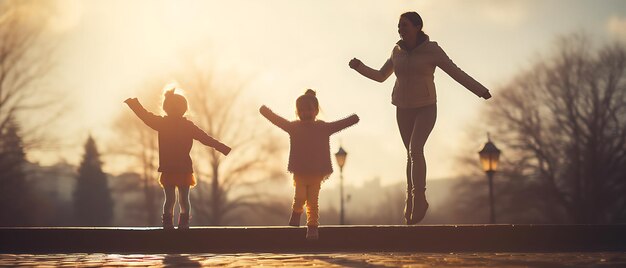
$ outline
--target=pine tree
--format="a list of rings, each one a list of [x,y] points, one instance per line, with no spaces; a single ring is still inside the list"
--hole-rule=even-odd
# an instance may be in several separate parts
[[[29,225],[28,212],[29,214],[30,195],[26,183],[26,178],[24,170],[24,165],[26,162],[22,139],[19,135],[19,127],[12,117],[7,122],[6,126],[0,133],[0,202],[3,211],[0,215],[0,226],[22,226]]]
[[[102,170],[102,163],[94,140],[90,135],[85,145],[85,153],[79,168],[76,187],[74,191],[74,205],[76,217],[80,226],[106,226],[111,223],[113,215],[113,203],[110,191],[108,187],[106,174]]]

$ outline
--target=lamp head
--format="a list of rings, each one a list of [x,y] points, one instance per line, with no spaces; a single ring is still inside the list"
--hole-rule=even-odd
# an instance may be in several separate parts
[[[347,152],[340,146],[339,150],[338,151],[335,155],[338,166],[342,169],[345,163],[347,155]]]
[[[500,154],[501,152],[490,139],[488,134],[488,142],[484,145],[483,149],[479,152],[480,161],[485,172],[495,172],[497,168]]]

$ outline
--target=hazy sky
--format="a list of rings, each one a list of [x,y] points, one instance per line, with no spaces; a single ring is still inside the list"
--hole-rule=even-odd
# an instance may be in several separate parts
[[[110,134],[110,120],[126,110],[121,101],[138,93],[137,88],[148,80],[179,67],[186,57],[202,59],[226,79],[236,76],[247,80],[245,98],[256,104],[266,104],[280,114],[294,119],[294,99],[308,88],[317,90],[325,120],[335,120],[356,112],[362,119],[358,125],[331,138],[331,151],[336,152],[340,141],[349,154],[345,170],[347,183],[356,183],[379,176],[385,184],[404,179],[405,152],[395,122],[395,108],[389,102],[395,78],[393,74],[385,83],[378,83],[361,76],[346,66],[350,58],[357,57],[370,66],[378,68],[386,61],[397,39],[397,16],[406,11],[417,11],[424,18],[424,29],[431,39],[438,42],[456,64],[492,91],[494,98],[498,98],[498,88],[542,53],[548,52],[557,35],[586,30],[599,43],[609,40],[626,40],[626,1],[475,0],[415,1],[330,0],[300,1],[233,1],[137,0],[95,1],[61,0],[59,12],[50,28],[64,36],[59,48],[58,68],[54,75],[55,86],[62,89],[73,105],[59,132],[66,137],[64,151],[53,153],[57,157],[37,158],[43,162],[53,162],[59,156],[77,164],[88,132],[104,141]],[[480,108],[488,103],[469,92],[438,69],[435,75],[438,98],[438,120],[425,149],[428,165],[428,179],[446,178],[457,174],[454,159],[459,153],[459,148],[475,145],[477,151],[484,140],[466,140],[467,127],[478,121]],[[268,124],[260,115],[259,123]],[[239,108],[257,110],[257,106]],[[286,134],[282,142],[289,143]]]

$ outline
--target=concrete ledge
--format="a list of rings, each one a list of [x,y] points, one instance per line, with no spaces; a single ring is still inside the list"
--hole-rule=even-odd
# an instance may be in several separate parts
[[[153,228],[83,228],[73,227],[51,228],[0,228],[0,253],[150,253],[204,253],[211,252],[220,253],[251,252],[316,252],[393,251],[446,252],[565,252],[588,251],[626,251],[626,225],[422,225],[418,226],[320,226],[320,239],[316,241],[305,241],[305,227],[193,227],[188,230],[164,230]]]

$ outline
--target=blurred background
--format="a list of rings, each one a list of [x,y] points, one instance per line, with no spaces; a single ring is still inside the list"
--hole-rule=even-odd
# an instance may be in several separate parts
[[[406,154],[395,123],[395,107],[389,103],[395,76],[380,84],[362,77],[347,66],[353,56],[376,69],[385,62],[398,39],[397,24],[400,13],[416,10],[424,19],[424,31],[446,51],[456,64],[492,91],[493,99],[481,100],[438,69],[435,74],[438,97],[438,121],[424,149],[428,163],[427,192],[430,207],[423,224],[488,223],[491,216],[488,179],[480,165],[478,153],[488,138],[502,151],[493,181],[493,209],[496,223],[622,223],[626,221],[626,2],[617,0],[593,1],[574,0],[528,1],[517,0],[377,1],[369,0],[329,1],[182,1],[0,0],[0,206],[0,226],[159,226],[164,195],[158,184],[157,133],[142,124],[122,102],[129,97],[138,97],[147,109],[160,115],[164,85],[174,83],[183,89],[190,103],[189,118],[214,137],[234,148],[227,158],[197,142],[191,154],[199,184],[191,190],[193,225],[287,225],[293,189],[291,178],[286,169],[289,137],[257,114],[263,103],[284,117],[295,120],[295,99],[308,88],[316,89],[325,121],[335,121],[356,112],[362,122],[330,138],[333,155],[341,146],[347,153],[342,179],[334,158],[335,172],[322,186],[320,200],[321,224],[340,224],[340,182],[344,185],[344,224],[402,224],[406,182],[405,173]]]

